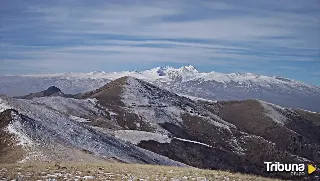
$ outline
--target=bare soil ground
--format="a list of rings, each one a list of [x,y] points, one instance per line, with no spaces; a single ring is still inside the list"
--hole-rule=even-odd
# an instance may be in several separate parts
[[[57,180],[129,180],[134,181],[138,180],[165,181],[169,180],[182,181],[186,180],[205,181],[209,180],[248,181],[261,181],[276,180],[257,176],[233,173],[222,171],[204,170],[193,168],[171,167],[163,166],[145,165],[114,163],[102,162],[100,163],[57,163],[45,164],[41,163],[37,164],[36,163],[28,164],[0,164],[0,180],[46,180],[50,181]]]

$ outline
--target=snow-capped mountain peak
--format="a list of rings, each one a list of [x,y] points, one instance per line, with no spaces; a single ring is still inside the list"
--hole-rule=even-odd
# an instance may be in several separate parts
[[[148,70],[146,70],[138,72],[139,75],[137,76],[134,74],[130,75],[132,76],[146,80],[153,81],[160,79],[160,80],[173,81],[179,80],[183,81],[188,80],[191,78],[195,78],[199,72],[194,66],[190,65],[186,66],[184,66],[180,68],[175,68],[170,66],[158,67]]]
[[[194,66],[190,65],[186,66],[184,66],[179,69],[180,70],[183,72],[198,73],[198,71]]]
[[[45,77],[56,78],[79,79],[103,79],[114,80],[126,76],[130,76],[151,82],[156,81],[166,82],[169,81],[180,81],[184,82],[194,80],[210,81],[214,81],[222,83],[227,83],[234,82],[242,84],[249,84],[253,83],[262,85],[263,86],[270,86],[265,84],[292,85],[301,84],[302,86],[313,87],[313,86],[296,81],[287,78],[276,76],[269,76],[259,75],[251,73],[222,73],[211,71],[213,72],[199,72],[195,67],[191,65],[187,65],[179,68],[175,68],[171,66],[158,67],[146,70],[138,71],[109,72],[100,71],[96,71],[87,73],[62,73],[54,74],[32,75],[25,75],[22,77]]]
[[[12,96],[18,96],[27,94],[31,92],[38,92],[52,85],[59,87],[66,94],[72,94],[91,91],[100,87],[111,81],[122,77],[129,76],[146,81],[152,84],[170,91],[176,93],[213,100],[239,100],[253,98],[275,103],[284,106],[295,108],[300,108],[315,111],[319,111],[320,97],[320,87],[307,84],[297,81],[277,76],[268,76],[249,73],[230,73],[208,72],[201,72],[191,65],[178,68],[168,66],[152,68],[153,69],[138,71],[108,72],[72,73],[48,74],[44,75],[4,76],[0,77],[0,84],[1,82],[0,93]]]

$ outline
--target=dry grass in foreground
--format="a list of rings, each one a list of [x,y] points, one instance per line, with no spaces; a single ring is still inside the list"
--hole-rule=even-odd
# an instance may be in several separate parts
[[[181,181],[187,180],[204,181],[210,180],[247,181],[260,181],[275,180],[251,175],[225,172],[225,171],[204,170],[193,168],[169,167],[163,166],[145,165],[114,163],[59,163],[45,164],[41,163],[37,164],[33,163],[34,164],[4,164],[0,165],[0,180],[46,180],[50,181],[59,180],[130,180],[134,181],[138,180],[163,181]]]

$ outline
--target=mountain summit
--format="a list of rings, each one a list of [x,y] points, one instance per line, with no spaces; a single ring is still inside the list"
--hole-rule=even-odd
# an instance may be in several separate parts
[[[44,94],[44,96],[50,96],[56,94],[62,93],[62,91],[58,88],[54,86],[50,86],[48,89],[43,92]]]
[[[176,72],[181,74],[185,74],[192,73],[192,74],[199,73],[199,72],[194,66],[190,65],[186,66],[182,66],[182,67],[177,69],[173,67],[169,66],[155,68],[158,69],[159,71],[168,72]],[[150,69],[153,70],[155,69]]]
[[[68,97],[72,97],[72,95],[68,94],[64,94],[58,87],[54,86],[50,86],[49,88],[43,91],[34,93],[31,93],[27,95],[18,97],[16,98],[27,99],[32,99],[38,97],[44,97],[55,96]]]

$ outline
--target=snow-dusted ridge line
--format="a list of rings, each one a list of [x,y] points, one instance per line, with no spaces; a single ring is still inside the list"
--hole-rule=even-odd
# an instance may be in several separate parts
[[[301,109],[297,109],[303,111],[314,114],[320,114],[320,112],[315,112],[307,110]]]
[[[16,136],[17,145],[19,145],[24,146],[24,147],[33,145],[33,141],[25,134],[23,130],[23,126],[20,121],[21,119],[21,117],[15,113],[13,112],[12,111],[11,115],[13,119],[11,120],[6,129],[8,132]]]
[[[266,115],[274,121],[282,125],[283,125],[287,122],[287,118],[279,113],[276,109],[280,110],[284,110],[286,109],[282,107],[274,104],[259,100],[258,100],[263,108],[265,109],[266,113]]]
[[[146,94],[139,91],[144,89],[138,80],[132,77],[128,77],[124,86],[124,89],[122,95],[121,94],[122,102],[123,102],[128,106],[134,103],[138,105],[147,105],[149,104],[149,100],[147,96],[148,95],[143,95]]]
[[[182,81],[187,81],[196,80],[200,79],[204,81],[208,81],[213,80],[222,83],[237,82],[241,84],[250,81],[261,84],[266,86],[271,83],[276,84],[296,85],[300,85],[314,88],[315,86],[303,83],[295,80],[277,76],[267,76],[250,73],[222,73],[211,71],[213,72],[199,72],[193,65],[190,65],[179,68],[175,68],[170,66],[160,67],[153,68],[148,70],[136,71],[111,72],[97,71],[85,73],[67,72],[69,73],[42,74],[37,74],[21,75],[27,77],[61,77],[83,79],[81,78],[102,79],[106,79],[113,80],[125,76],[130,76],[148,81],[164,81],[166,82],[171,81],[177,78],[181,78]]]

